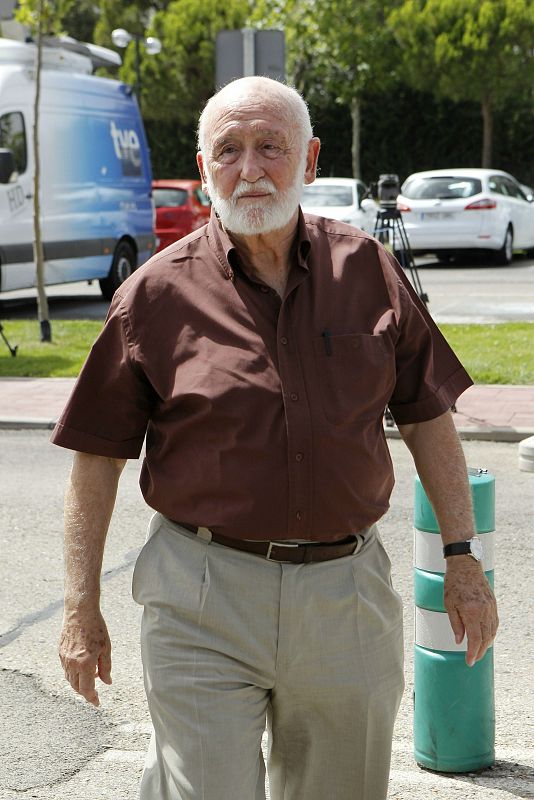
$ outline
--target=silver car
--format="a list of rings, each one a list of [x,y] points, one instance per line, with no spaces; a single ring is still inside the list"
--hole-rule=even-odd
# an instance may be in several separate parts
[[[303,187],[301,206],[303,211],[325,217],[342,221],[355,226],[371,234],[374,232],[378,208],[375,202],[369,198],[364,199],[367,193],[367,187],[361,180],[346,178],[316,178],[314,182]]]
[[[456,168],[414,173],[405,180],[397,200],[411,248],[415,254],[430,253],[444,260],[469,251],[483,251],[490,253],[494,262],[503,265],[511,262],[514,250],[534,251],[534,202],[529,199],[516,179],[508,173],[499,170]]]

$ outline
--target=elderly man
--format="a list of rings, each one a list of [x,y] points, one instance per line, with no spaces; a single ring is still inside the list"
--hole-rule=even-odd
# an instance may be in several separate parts
[[[98,705],[95,677],[110,683],[111,647],[99,606],[99,577],[106,534],[124,459],[138,457],[147,436],[140,488],[155,514],[133,575],[133,597],[144,607],[141,638],[146,691],[154,729],[141,786],[142,800],[251,800],[264,797],[264,764],[260,745],[266,722],[269,732],[268,772],[273,800],[380,800],[386,797],[393,725],[403,687],[401,601],[391,585],[390,565],[375,524],[387,509],[394,478],[383,430],[383,412],[389,405],[437,513],[445,545],[457,543],[447,562],[446,605],[457,640],[468,637],[467,663],[482,659],[498,628],[495,602],[480,565],[470,554],[473,523],[465,464],[448,408],[471,381],[418,300],[394,259],[372,238],[349,226],[299,212],[301,186],[314,180],[319,149],[304,102],[294,90],[265,78],[247,78],[230,83],[209,101],[200,119],[198,166],[214,208],[209,224],[157,255],[126,282],[115,295],[105,327],[89,357],[52,440],[77,452],[66,496],[65,617],[59,653],[69,682],[88,702]]]

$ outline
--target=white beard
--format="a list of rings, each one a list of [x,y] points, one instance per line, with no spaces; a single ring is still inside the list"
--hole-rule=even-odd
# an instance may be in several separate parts
[[[294,215],[299,205],[302,193],[304,175],[306,167],[306,162],[303,158],[303,163],[299,169],[292,185],[284,191],[277,191],[273,183],[265,178],[259,179],[253,183],[242,181],[238,184],[229,198],[221,198],[208,172],[206,181],[208,192],[211,202],[225,229],[236,234],[248,236],[268,233],[285,227]],[[271,196],[259,198],[255,201],[247,200],[239,207],[238,200],[241,195],[248,193],[251,189],[268,192]]]

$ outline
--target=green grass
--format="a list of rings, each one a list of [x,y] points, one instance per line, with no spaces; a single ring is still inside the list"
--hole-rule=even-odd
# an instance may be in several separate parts
[[[439,326],[442,332],[475,382],[479,384],[510,384],[523,385],[534,384],[534,323],[501,323],[497,324],[471,324],[467,325],[443,324]]]
[[[17,356],[12,358],[4,341],[0,339],[0,377],[70,377],[77,376],[90,348],[103,326],[102,321],[52,321],[52,343],[40,343],[40,327],[38,321],[29,321],[9,320],[2,323],[3,332],[12,347],[18,346]]]
[[[502,324],[440,325],[441,330],[476,383],[517,384],[534,384],[534,323],[500,323]],[[38,321],[12,321],[4,322],[4,332],[12,346],[19,345],[16,358],[11,357],[5,343],[0,339],[0,377],[68,377],[77,375],[89,349],[102,327],[102,321],[52,321],[52,343],[41,343]]]

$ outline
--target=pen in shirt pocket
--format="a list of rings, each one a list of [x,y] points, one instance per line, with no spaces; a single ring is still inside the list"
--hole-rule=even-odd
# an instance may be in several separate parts
[[[325,352],[327,356],[332,356],[332,346],[330,333],[328,330],[324,330],[322,334],[324,345]]]

